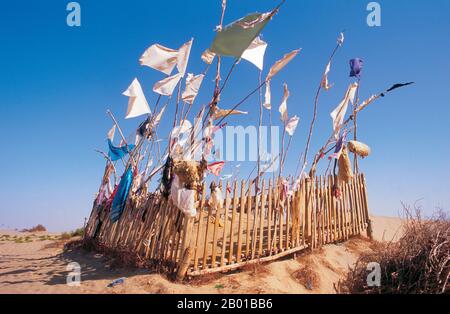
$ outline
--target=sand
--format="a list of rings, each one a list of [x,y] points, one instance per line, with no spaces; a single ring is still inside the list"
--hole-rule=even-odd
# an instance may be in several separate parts
[[[112,260],[102,255],[77,249],[67,251],[63,250],[64,241],[58,240],[58,235],[45,233],[25,233],[10,231],[0,231],[0,293],[14,294],[19,293],[43,293],[47,294],[64,293],[182,293],[186,294],[201,293],[235,293],[239,294],[252,293],[335,293],[335,286],[339,280],[343,278],[350,267],[355,263],[362,251],[370,250],[370,241],[362,237],[352,239],[345,243],[327,245],[313,253],[308,253],[263,265],[252,266],[234,273],[193,280],[187,284],[173,283],[162,275],[143,270],[116,268],[112,266]],[[375,241],[388,241],[397,239],[401,234],[402,219],[397,218],[372,216]],[[77,262],[81,268],[81,284],[77,286],[70,286],[65,283],[69,271],[66,266],[72,262]],[[316,277],[316,281],[298,279],[296,275],[298,271],[309,265],[312,274]],[[106,287],[111,281],[126,276],[125,282],[112,288]]]

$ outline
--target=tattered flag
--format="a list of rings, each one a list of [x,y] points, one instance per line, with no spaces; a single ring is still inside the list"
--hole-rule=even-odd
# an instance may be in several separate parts
[[[293,116],[295,117],[290,118],[286,124],[285,129],[287,133],[292,137],[296,129],[299,122],[299,117],[297,116]]]
[[[136,77],[131,84],[125,92],[122,93],[129,98],[127,111],[125,119],[137,117],[141,115],[151,113],[151,111],[148,104],[139,82]]]
[[[219,177],[222,170],[224,166],[225,162],[223,161],[219,162],[215,162],[208,165],[207,164],[207,169],[213,174],[218,177]]]
[[[355,82],[349,86],[343,99],[333,112],[331,113],[331,117],[333,121],[333,125],[334,135],[337,139],[337,136],[342,126],[349,102],[353,103],[355,96],[356,90],[359,84]]]
[[[178,60],[178,50],[171,49],[158,44],[154,44],[147,49],[143,54],[140,59],[140,64],[154,69],[160,71],[166,75],[170,75],[177,64]]]
[[[253,41],[250,45],[244,52],[241,57],[241,58],[246,60],[250,62],[256,66],[259,70],[263,70],[264,57],[267,46],[267,43],[265,42],[258,36]]]
[[[167,96],[171,96],[172,95],[175,88],[179,82],[182,77],[182,73],[178,73],[174,75],[173,75],[155,83],[153,87],[153,91],[161,95]]]
[[[360,78],[361,73],[363,66],[363,60],[359,58],[353,58],[355,59],[351,59],[349,63],[350,63],[350,69],[351,69],[350,73],[350,77],[355,77]]]

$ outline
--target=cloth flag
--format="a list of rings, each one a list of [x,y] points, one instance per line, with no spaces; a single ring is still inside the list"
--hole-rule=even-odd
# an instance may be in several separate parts
[[[107,135],[107,137],[110,141],[111,139],[111,143],[114,139],[115,132],[116,128],[116,125],[113,125],[113,126],[109,131]]]
[[[125,118],[126,119],[137,117],[144,114],[150,114],[151,111],[141,87],[139,82],[136,77],[130,85],[127,90],[123,92],[123,95],[129,97],[127,112]]]
[[[113,223],[118,221],[125,207],[127,198],[133,181],[133,175],[132,168],[128,166],[128,168],[122,177],[119,184],[112,203],[111,214],[111,219]]]
[[[185,214],[191,217],[196,217],[195,198],[195,190],[190,190],[183,188],[181,183],[177,175],[175,175],[171,185],[170,192],[170,198],[175,206],[179,209]]]
[[[177,62],[177,68],[182,77],[184,77],[186,70],[190,54],[191,49],[192,47],[193,39],[182,45],[178,51]]]
[[[278,60],[271,68],[268,75],[267,76],[265,82],[266,80],[265,100],[263,104],[264,107],[269,110],[271,109],[271,95],[270,82],[273,77],[291,61],[301,50],[300,48],[289,53],[284,55],[282,59]]]
[[[265,42],[258,36],[253,41],[250,45],[244,52],[241,57],[241,58],[246,60],[250,62],[256,66],[259,70],[263,70],[264,57],[267,46],[267,43]]]
[[[207,169],[213,174],[218,177],[219,177],[222,170],[224,166],[225,162],[223,161],[219,162],[215,162],[208,165],[207,164]]]
[[[415,83],[413,82],[409,82],[407,83],[397,83],[390,87],[386,92],[389,92],[394,90],[398,88],[399,88],[413,84]]]
[[[361,73],[363,66],[363,60],[359,58],[353,58],[355,59],[351,59],[349,63],[350,63],[350,67],[351,69],[350,73],[350,77],[355,77],[360,78]]]
[[[284,91],[282,101],[279,107],[279,111],[281,115],[281,120],[285,122],[286,123],[288,119],[287,105],[287,101],[289,97],[290,93],[289,92],[288,87],[286,83],[284,83],[283,88],[284,86]]]
[[[329,84],[328,79],[328,75],[330,71],[331,67],[331,60],[327,65],[324,73],[322,79],[321,85],[323,89],[328,90],[332,88],[333,84]]]
[[[248,112],[238,110],[224,109],[217,109],[217,110],[214,115],[214,119],[216,120],[229,115],[248,114]]]
[[[288,122],[286,124],[285,129],[287,133],[292,137],[296,129],[299,122],[299,117],[297,116],[293,116],[295,117],[290,118]]]
[[[270,84],[270,80],[266,82],[265,99],[263,105],[266,109],[271,110],[271,95]]]
[[[140,59],[140,64],[152,68],[161,72],[169,76],[178,62],[178,56],[179,52],[176,50],[168,48],[158,44],[154,44],[147,49],[143,54]]]
[[[155,83],[153,87],[153,91],[161,95],[167,96],[171,96],[172,95],[175,88],[179,82],[182,77],[181,73],[176,73],[178,74],[173,75]]]
[[[216,55],[214,52],[213,52],[208,48],[202,53],[201,58],[206,64],[212,64],[213,61]]]
[[[271,68],[266,78],[266,81],[270,80],[281,70],[302,50],[300,49],[296,49],[296,50],[284,55],[282,59],[278,60]]]
[[[195,76],[193,74],[189,73],[188,74],[186,80],[186,86],[185,90],[182,94],[182,97],[183,101],[193,104],[194,101],[197,96],[198,93],[204,77],[203,73]]]
[[[156,117],[155,118],[155,119],[152,124],[153,127],[157,126],[160,122],[163,115],[167,106],[167,103],[160,111]]]
[[[339,132],[342,126],[349,102],[353,103],[358,85],[359,84],[355,82],[349,86],[343,99],[341,102],[331,114],[331,117],[333,121],[333,125],[334,135],[336,139]]]
[[[227,26],[222,30],[218,32],[214,40],[210,49],[213,52],[219,55],[226,56],[232,56],[238,58],[240,58],[244,52],[250,45],[253,41],[260,33],[276,12],[275,10],[271,12],[250,14],[234,22]]]
[[[337,141],[334,153],[328,158],[331,159],[339,159],[340,156],[342,152],[344,142],[345,142],[347,134],[347,130],[344,130],[344,131]]]
[[[109,138],[108,140],[109,151],[108,155],[111,159],[112,161],[116,161],[122,158],[134,149],[135,145],[131,144],[118,147],[114,146],[111,140]]]
[[[337,44],[340,46],[342,46],[344,42],[345,36],[344,38],[344,34],[345,33],[341,32],[337,40]]]

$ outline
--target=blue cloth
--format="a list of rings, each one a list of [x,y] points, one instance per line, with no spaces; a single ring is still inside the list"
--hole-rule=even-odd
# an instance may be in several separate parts
[[[127,146],[128,145],[126,145],[119,147],[114,146],[111,140],[109,139],[108,138],[109,151],[108,155],[111,159],[112,161],[116,161],[120,159],[132,151],[135,146],[131,144]]]
[[[350,73],[350,77],[355,77],[360,78],[361,73],[363,66],[363,60],[359,58],[355,58],[350,60],[350,69],[351,69]]]
[[[112,203],[111,214],[111,219],[113,223],[117,221],[120,217],[125,207],[127,198],[132,185],[133,180],[133,176],[132,167],[129,167],[123,175],[121,179],[115,195]]]

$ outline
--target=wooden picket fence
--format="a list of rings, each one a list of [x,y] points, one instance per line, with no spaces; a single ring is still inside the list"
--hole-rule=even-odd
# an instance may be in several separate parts
[[[249,264],[271,261],[308,248],[312,250],[322,245],[346,240],[351,236],[366,232],[371,235],[366,184],[364,174],[356,174],[351,182],[339,185],[341,198],[333,197],[333,188],[336,179],[332,176],[320,176],[313,179],[303,179],[294,193],[283,193],[283,186],[280,180],[276,182],[263,180],[257,192],[254,185],[245,181],[240,182],[234,181],[219,185],[223,190],[224,206],[216,210],[207,205],[207,187],[203,185],[203,192],[198,203],[197,216],[193,218],[187,217],[164,198],[151,197],[141,204],[137,200],[130,199],[119,221],[113,224],[109,218],[108,212],[94,209],[86,229],[86,238],[95,236],[96,241],[107,247],[134,253],[143,259],[152,261],[157,265],[165,265],[181,279],[186,275],[195,276],[209,273],[229,271]]]

